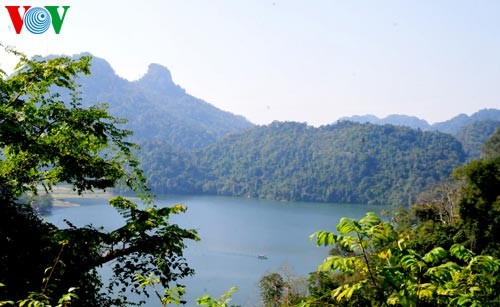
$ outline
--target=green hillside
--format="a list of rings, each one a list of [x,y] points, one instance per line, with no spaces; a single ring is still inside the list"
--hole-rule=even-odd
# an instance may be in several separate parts
[[[318,128],[291,122],[275,122],[267,126],[262,126],[229,136],[214,144],[188,154],[159,144],[144,144],[144,165],[152,187],[157,193],[196,193],[253,197],[280,200],[381,204],[408,204],[417,193],[449,176],[451,170],[465,161],[465,154],[460,143],[450,135],[434,132],[424,132],[403,127],[343,122]]]
[[[138,141],[147,141],[160,140],[178,148],[190,150],[203,147],[213,143],[227,134],[240,131],[254,125],[244,118],[221,110],[206,102],[190,95],[182,88],[173,82],[169,69],[156,64],[151,64],[146,74],[138,80],[131,82],[117,76],[111,67],[105,60],[94,57],[91,64],[91,76],[79,78],[83,100],[87,104],[105,103],[109,105],[109,111],[112,115],[127,119],[126,128],[134,132],[133,140]]]
[[[472,124],[464,127],[459,130],[454,136],[461,142],[469,160],[475,159],[479,159],[481,156],[481,148],[483,144],[490,136],[494,134],[498,127],[500,127],[500,120],[478,120]]]

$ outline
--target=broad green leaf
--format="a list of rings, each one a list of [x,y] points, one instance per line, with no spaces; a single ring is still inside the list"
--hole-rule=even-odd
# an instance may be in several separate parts
[[[366,228],[370,228],[381,223],[381,221],[377,214],[373,212],[368,212],[364,217],[359,220],[359,224],[361,224],[363,228],[368,229]]]
[[[455,257],[462,261],[467,262],[469,262],[472,258],[474,255],[474,253],[463,246],[458,244],[454,244],[450,249],[450,254]]]
[[[444,258],[445,256],[446,258],[447,253],[444,248],[440,247],[436,247],[429,252],[424,255],[423,258],[423,259],[425,262],[433,264],[438,262]]]
[[[492,273],[497,272],[499,268],[498,263],[493,257],[489,256],[480,255],[472,258],[468,266],[468,268],[475,272],[482,273],[480,272],[487,273]]]
[[[334,245],[337,241],[337,236],[333,233],[326,231],[318,231],[313,234],[308,239],[313,240],[315,236],[316,238],[316,242],[317,246],[327,246]]]
[[[359,232],[361,231],[361,227],[359,223],[353,219],[351,218],[344,218],[346,217],[342,218],[337,226],[337,231],[338,229],[339,233],[344,235],[353,232]]]

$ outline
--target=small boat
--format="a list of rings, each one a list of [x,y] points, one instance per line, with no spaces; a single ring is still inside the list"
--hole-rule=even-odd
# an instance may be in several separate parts
[[[264,260],[268,259],[268,257],[264,255],[258,255],[257,259],[258,258],[259,259]]]

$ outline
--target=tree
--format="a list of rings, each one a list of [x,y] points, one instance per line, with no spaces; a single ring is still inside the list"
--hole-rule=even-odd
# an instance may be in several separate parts
[[[421,193],[417,199],[417,205],[414,204],[411,208],[415,213],[416,216],[421,220],[431,219],[438,222],[448,225],[453,224],[459,217],[458,210],[460,198],[461,181],[449,179],[448,180],[444,180],[430,189]],[[429,210],[433,212],[430,212],[426,214]]]
[[[5,48],[6,53],[19,57],[19,62],[11,76],[0,70],[0,264],[0,282],[6,285],[0,289],[0,301],[6,299],[18,301],[34,290],[55,302],[72,287],[78,287],[76,306],[106,306],[126,302],[126,289],[141,293],[145,291],[134,278],[137,273],[147,277],[153,271],[159,278],[164,288],[193,273],[182,256],[186,240],[197,239],[196,231],[183,229],[167,220],[170,215],[185,211],[184,207],[159,208],[153,205],[137,160],[131,152],[137,147],[126,140],[131,132],[118,128],[124,121],[108,114],[105,105],[82,108],[75,77],[89,73],[90,56],[75,60],[65,57],[31,59],[11,48]],[[40,219],[31,207],[20,205],[15,201],[26,192],[36,193],[40,185],[48,192],[59,183],[71,184],[77,193],[99,189],[108,189],[122,185],[135,192],[145,205],[138,205],[123,197],[111,198],[110,203],[125,219],[124,226],[110,232],[90,226],[77,227],[68,222],[68,228],[60,229]],[[114,260],[114,278],[106,293],[100,291],[103,285],[95,269]],[[49,277],[44,273],[48,267],[51,273]]]
[[[494,158],[500,156],[500,128],[498,128],[494,134],[489,137],[483,145],[482,149],[482,153],[483,157],[488,158]]]
[[[478,255],[458,244],[454,245],[447,252],[443,247],[436,246],[427,253],[420,253],[407,247],[406,242],[412,238],[399,236],[390,222],[383,222],[374,213],[368,213],[363,219],[357,220],[343,217],[337,226],[338,235],[327,231],[319,231],[313,235],[318,245],[339,246],[346,251],[346,255],[330,255],[317,270],[346,275],[345,282],[330,291],[331,297],[338,303],[349,305],[360,297],[370,300],[370,306],[448,306],[452,305],[463,306],[497,306],[500,301],[500,293],[498,281],[500,274],[500,260],[490,256]],[[314,306],[320,298],[312,296],[302,303],[301,306]]]
[[[277,273],[271,273],[262,277],[259,282],[260,294],[265,306],[270,307],[275,307],[279,306],[284,292],[286,287],[286,283],[281,275]]]
[[[232,295],[236,290],[237,292],[237,287],[231,287],[227,292],[223,294],[218,298],[214,298],[211,296],[207,294],[197,299],[196,304],[199,305],[209,307],[238,307],[234,305],[229,305],[232,299]]]
[[[471,249],[478,253],[488,253],[496,256],[500,256],[500,241],[497,235],[500,229],[500,156],[492,159],[475,160],[455,171],[454,176],[460,178],[465,181],[464,187],[462,191],[463,196],[460,201],[459,205],[460,215],[462,221],[461,228],[464,229],[467,241],[463,243],[468,244]]]

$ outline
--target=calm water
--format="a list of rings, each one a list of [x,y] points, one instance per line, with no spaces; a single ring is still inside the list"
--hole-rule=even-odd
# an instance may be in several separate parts
[[[216,298],[233,286],[238,286],[239,290],[233,296],[233,303],[245,306],[259,306],[258,281],[265,273],[276,272],[304,276],[315,270],[327,254],[328,249],[316,247],[307,237],[318,230],[333,230],[342,216],[359,218],[369,211],[379,211],[384,208],[371,206],[293,202],[278,202],[240,198],[205,196],[171,196],[157,198],[156,203],[160,206],[167,206],[183,202],[188,208],[188,212],[171,219],[183,227],[197,229],[202,241],[190,243],[186,251],[186,257],[190,266],[196,270],[195,277],[186,280],[188,306],[195,306],[194,300],[207,292]],[[119,227],[123,220],[103,199],[66,199],[82,205],[77,207],[54,208],[48,220],[58,225],[64,225],[63,219],[67,219],[78,226],[90,224],[111,229]],[[267,260],[260,260],[257,255],[267,255]],[[147,306],[159,306],[157,302],[153,300]]]

